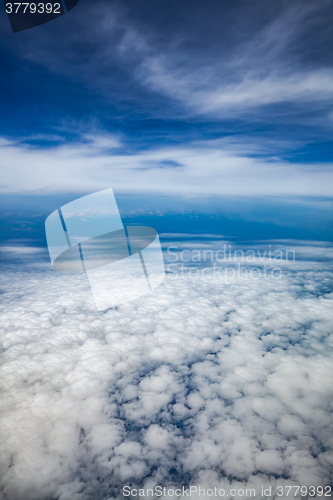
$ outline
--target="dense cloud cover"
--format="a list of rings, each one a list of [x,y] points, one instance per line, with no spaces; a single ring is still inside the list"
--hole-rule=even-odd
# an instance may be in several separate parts
[[[243,275],[225,280],[215,279],[208,274],[194,278],[169,274],[164,282],[153,294],[105,312],[96,312],[85,276],[62,276],[52,271],[41,250],[17,247],[14,265],[8,264],[4,274],[5,292],[2,339],[4,354],[2,381],[4,388],[2,427],[4,452],[1,500],[104,500],[122,497],[122,485],[137,487],[199,485],[203,487],[254,486],[259,493],[261,485],[282,484],[327,485],[332,477],[332,423],[331,412],[332,390],[332,297],[329,286],[331,274],[326,262],[320,262],[321,246],[317,244],[312,253],[308,247],[302,247],[308,260],[287,263],[282,278],[250,279]],[[326,260],[330,250],[326,245],[322,253]]]

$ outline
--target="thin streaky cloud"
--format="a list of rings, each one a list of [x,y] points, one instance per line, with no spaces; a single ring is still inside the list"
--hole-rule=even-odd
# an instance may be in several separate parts
[[[238,195],[294,195],[332,197],[333,173],[329,163],[293,163],[281,160],[277,157],[255,158],[238,151],[236,141],[226,141],[226,149],[221,141],[210,141],[179,146],[160,147],[128,154],[118,138],[104,135],[98,136],[84,136],[82,141],[41,148],[29,146],[25,143],[7,140],[0,146],[3,166],[7,173],[2,186],[2,193],[48,193],[97,191],[111,185],[118,193],[145,192],[175,194],[184,193]],[[250,146],[245,143],[245,150]]]
[[[46,68],[52,73],[63,75],[79,86],[86,86],[99,92],[107,99],[119,103],[127,99],[130,90],[132,104],[139,109],[143,101],[146,105],[146,112],[154,116],[166,117],[171,106],[165,106],[165,99],[175,101],[172,108],[173,118],[180,120],[187,116],[196,116],[221,119],[234,118],[248,120],[259,115],[263,121],[272,122],[284,112],[289,120],[288,106],[299,105],[301,114],[310,109],[318,117],[322,126],[330,126],[333,78],[328,38],[325,45],[320,33],[328,33],[327,28],[331,14],[330,2],[323,1],[309,2],[282,3],[277,12],[265,11],[267,19],[259,17],[257,30],[245,24],[243,17],[234,15],[234,30],[227,29],[222,20],[220,36],[211,37],[205,45],[193,26],[177,24],[170,30],[159,31],[153,22],[143,22],[138,13],[129,17],[129,5],[99,3],[99,9],[85,4],[84,16],[78,8],[72,21],[74,28],[66,39],[60,41],[57,25],[53,25],[46,34],[43,46],[39,42],[39,38],[32,33],[25,46],[14,45],[14,49],[25,60]],[[213,23],[214,9],[203,12],[199,4],[193,3],[192,10],[203,17],[204,34],[209,35],[209,25]],[[260,6],[260,2],[255,2],[251,9],[239,2],[251,18]],[[265,107],[284,103],[288,105],[285,111],[269,109]],[[78,53],[78,43],[86,48],[82,53]],[[55,51],[53,47],[60,46],[62,50]],[[65,25],[70,21],[64,18]],[[86,39],[89,32],[89,44]]]

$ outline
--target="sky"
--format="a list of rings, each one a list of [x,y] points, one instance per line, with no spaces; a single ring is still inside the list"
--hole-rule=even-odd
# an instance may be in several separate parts
[[[148,198],[153,210],[159,210],[159,199],[163,197],[163,209],[180,214],[185,209],[192,212],[200,199],[200,211],[212,211],[218,204],[220,213],[225,213],[225,204],[236,218],[235,205],[246,205],[251,216],[258,212],[263,223],[267,212],[274,212],[280,228],[287,225],[284,209],[295,219],[298,211],[313,212],[315,220],[323,220],[323,235],[315,234],[319,227],[306,216],[292,224],[296,233],[300,227],[313,239],[331,240],[332,184],[333,71],[332,66],[332,2],[323,0],[316,2],[211,1],[203,3],[198,1],[89,2],[81,0],[79,5],[57,20],[13,35],[5,14],[0,20],[1,60],[4,77],[1,81],[0,147],[3,175],[1,185],[3,212],[8,213],[14,194],[25,204],[24,197],[35,196],[34,214],[48,210],[46,197],[55,196],[54,209],[58,207],[57,196],[73,197],[112,187],[116,195],[136,197],[132,209],[144,209],[139,197]],[[288,233],[281,230],[280,237],[289,237]]]
[[[90,189],[88,184],[96,177],[94,188],[114,176],[113,183],[122,193],[143,189],[158,192],[233,194],[268,194],[330,196],[330,178],[332,114],[332,6],[330,1],[265,3],[259,2],[159,2],[89,2],[81,0],[80,5],[58,20],[13,35],[5,15],[1,19],[1,57],[5,76],[2,80],[1,147],[5,165],[11,172],[4,183],[4,192],[53,192]],[[127,187],[119,178],[125,168],[130,174]],[[26,160],[31,166],[27,170],[22,164]],[[69,171],[66,163],[73,160]],[[54,162],[48,169],[45,162]]]
[[[1,416],[2,477],[0,485],[0,500],[124,500],[123,488],[195,487],[224,489],[228,498],[243,499],[242,488],[255,488],[255,500],[264,498],[261,488],[272,487],[272,500],[284,486],[327,487],[332,484],[332,371],[333,73],[333,1],[200,0],[80,0],[76,7],[56,20],[13,35],[3,6],[0,17],[0,157],[1,259],[3,286],[1,344],[3,409]],[[123,224],[151,226],[159,232],[167,277],[152,293],[104,311],[97,311],[86,274],[63,275],[53,270],[46,247],[45,220],[54,211],[80,197],[112,187]],[[192,499],[202,498],[194,489]]]

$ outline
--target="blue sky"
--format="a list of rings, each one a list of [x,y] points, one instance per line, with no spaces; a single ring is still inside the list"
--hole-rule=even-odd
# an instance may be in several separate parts
[[[1,81],[0,143],[3,171],[4,210],[23,196],[34,196],[36,211],[47,210],[46,198],[64,196],[69,200],[80,195],[112,187],[119,199],[127,195],[127,206],[132,202],[132,210],[152,209],[180,213],[185,211],[214,212],[238,214],[245,220],[255,218],[283,227],[292,226],[299,238],[299,227],[303,237],[331,239],[329,226],[332,209],[332,141],[333,111],[332,26],[333,8],[330,1],[281,2],[274,4],[261,1],[187,2],[90,2],[81,0],[77,7],[57,20],[13,35],[6,15],[1,16],[1,61],[4,77]],[[322,223],[322,234],[318,235],[318,218]],[[283,238],[288,232],[276,231]]]

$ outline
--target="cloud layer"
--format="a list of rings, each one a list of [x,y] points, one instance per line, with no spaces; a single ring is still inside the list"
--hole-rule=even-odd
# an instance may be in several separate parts
[[[96,134],[84,137],[76,142],[44,147],[36,147],[24,141],[2,139],[0,144],[1,162],[6,174],[2,186],[2,192],[31,194],[87,192],[102,190],[112,185],[116,193],[148,192],[153,193],[175,194],[234,195],[242,196],[271,195],[332,197],[333,173],[330,163],[291,163],[268,153],[273,146],[264,142],[260,146],[234,138],[185,144],[181,146],[156,147],[141,151],[132,152],[114,136]],[[275,151],[279,146],[275,145]]]
[[[253,486],[285,484],[326,485],[332,478],[332,424],[331,411],[332,387],[332,303],[329,266],[319,263],[320,249],[318,244],[314,250],[315,259],[292,263],[279,280],[272,277],[250,279],[244,275],[224,281],[209,276],[193,279],[170,274],[154,294],[102,313],[95,312],[87,281],[83,276],[67,277],[52,272],[42,252],[17,251],[13,264],[9,263],[4,274],[5,306],[2,322],[4,409],[2,418],[3,460],[2,500],[103,500],[122,497],[122,485],[138,487],[197,485],[204,487]]]

